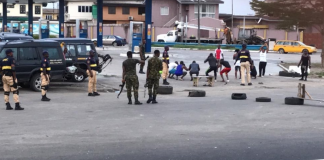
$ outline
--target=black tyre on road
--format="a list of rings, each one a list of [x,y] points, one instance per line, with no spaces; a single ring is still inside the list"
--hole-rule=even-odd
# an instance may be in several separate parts
[[[158,90],[157,88],[157,93],[160,94],[172,94],[173,92],[173,87],[171,86],[159,86]]]
[[[202,90],[191,90],[193,91],[189,91],[189,95],[187,96],[192,97],[205,97],[206,96],[206,92]]]
[[[286,97],[285,100],[285,104],[290,105],[303,105],[304,103],[304,99],[303,99],[296,97]]]
[[[257,99],[256,97],[256,102],[271,102],[271,98],[265,97],[258,97]]]
[[[233,100],[243,100],[247,99],[247,95],[244,93],[233,93],[231,97]]]

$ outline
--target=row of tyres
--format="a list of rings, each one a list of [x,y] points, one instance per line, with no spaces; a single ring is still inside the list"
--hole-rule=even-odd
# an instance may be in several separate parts
[[[90,39],[64,38],[53,38],[38,40],[34,40],[34,39],[22,34],[8,33],[0,33],[0,60],[6,57],[5,51],[8,49],[13,49],[13,55],[16,61],[16,73],[19,85],[23,87],[26,86],[30,87],[34,91],[41,91],[40,67],[42,56],[42,51],[47,51],[49,54],[50,63],[51,67],[51,80],[69,80],[77,82],[81,82],[85,80],[87,76],[86,72],[87,68],[86,60],[89,56],[89,51],[92,50],[96,51],[93,43]],[[63,55],[63,49],[67,47],[67,51]],[[104,60],[106,61],[111,57],[108,55],[109,58]],[[96,58],[98,59],[98,54],[96,54]]]

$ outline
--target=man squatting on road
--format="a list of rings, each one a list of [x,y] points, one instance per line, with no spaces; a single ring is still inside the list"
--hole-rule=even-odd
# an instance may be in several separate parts
[[[128,104],[132,104],[132,101],[131,96],[132,98],[131,91],[133,87],[135,101],[135,105],[139,105],[143,104],[138,100],[138,92],[139,84],[138,77],[136,73],[136,64],[140,63],[143,64],[146,62],[143,60],[133,59],[132,56],[133,53],[130,51],[128,51],[127,54],[128,59],[123,62],[122,67],[123,67],[122,82],[125,83],[126,81],[127,95],[129,101]]]
[[[163,67],[162,66],[162,62],[159,58],[160,54],[160,51],[159,50],[155,50],[154,53],[154,57],[150,58],[148,62],[147,71],[147,79],[146,81],[148,86],[149,98],[147,101],[147,103],[153,102],[151,103],[155,104],[159,102],[156,101],[157,91],[157,90],[159,86],[159,80],[161,76],[159,71],[161,71]],[[153,87],[153,91],[152,93],[152,89]]]

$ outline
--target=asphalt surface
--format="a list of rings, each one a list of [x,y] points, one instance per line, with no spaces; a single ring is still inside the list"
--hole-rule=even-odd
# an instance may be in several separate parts
[[[113,62],[98,77],[98,86],[101,96],[97,97],[87,97],[87,82],[79,83],[55,83],[47,94],[52,102],[40,102],[41,94],[24,89],[20,91],[21,105],[27,110],[21,111],[7,111],[0,107],[0,159],[43,160],[55,160],[59,159],[74,160],[102,159],[125,160],[210,160],[218,159],[227,160],[300,160],[324,159],[324,151],[323,102],[306,101],[304,106],[289,106],[284,104],[284,97],[296,96],[298,80],[297,78],[284,78],[268,74],[275,74],[280,68],[276,66],[276,62],[283,60],[292,62],[299,59],[299,55],[285,55],[279,58],[277,53],[269,54],[269,72],[266,77],[253,80],[253,86],[239,87],[240,81],[234,79],[233,72],[230,72],[230,83],[217,82],[214,87],[202,87],[203,82],[199,87],[192,87],[189,77],[185,77],[185,81],[168,80],[174,88],[173,95],[158,95],[158,104],[127,105],[126,91],[122,93],[119,99],[113,89],[117,89],[121,79],[121,62],[126,58],[118,56],[122,50],[98,51],[103,54],[108,53],[114,57]],[[194,60],[200,63],[208,55],[208,51],[181,51],[177,50],[170,54],[178,54],[174,59],[183,61],[187,64]],[[322,79],[310,79],[306,84],[308,92],[315,98],[320,99],[323,95],[322,89],[324,85]],[[206,97],[196,98],[190,98],[187,91],[193,89],[206,90]],[[248,100],[239,101],[231,100],[231,93],[247,93]],[[145,75],[139,75],[141,87],[139,93],[142,103],[147,99],[143,97]],[[272,97],[272,103],[255,103],[255,97]],[[226,53],[225,58],[231,59],[232,53]],[[207,69],[208,65],[201,63],[202,70]],[[257,61],[257,56],[253,54],[255,61]]]

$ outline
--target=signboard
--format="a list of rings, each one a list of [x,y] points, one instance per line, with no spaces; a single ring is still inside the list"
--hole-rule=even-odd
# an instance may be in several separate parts
[[[33,24],[30,24],[29,29],[31,36],[33,33]]]
[[[61,23],[61,29],[60,27],[61,33],[61,35],[64,35],[64,23]]]
[[[99,25],[99,35],[103,35],[102,22],[100,22]]]
[[[93,19],[97,19],[97,5],[92,5],[92,13]]]
[[[147,35],[147,39],[151,39],[151,24],[148,24],[148,28],[147,33],[148,31]]]

